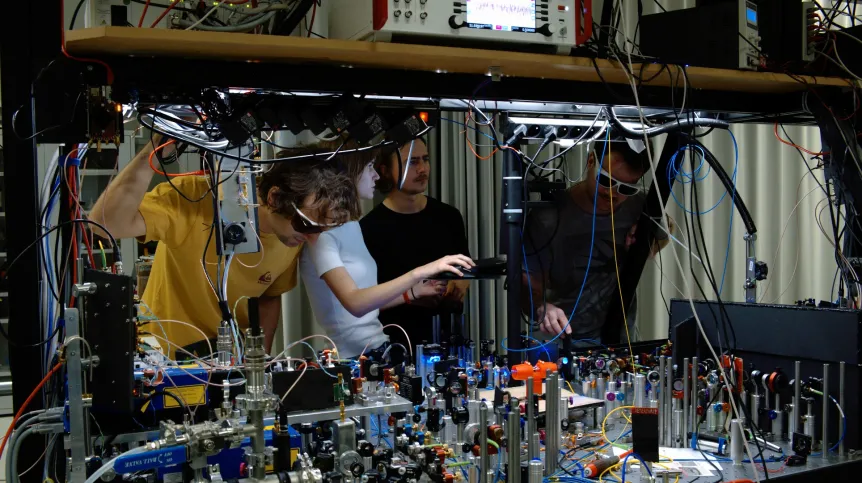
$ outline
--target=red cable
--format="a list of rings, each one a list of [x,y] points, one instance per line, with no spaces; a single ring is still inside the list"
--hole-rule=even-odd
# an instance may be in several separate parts
[[[2,455],[8,440],[17,422],[38,392],[53,375],[62,367],[63,363],[61,362],[54,366],[35,388],[25,401],[23,405],[20,407],[13,420],[9,426],[1,444],[0,445],[0,455]]]
[[[150,4],[151,0],[146,0],[138,25],[138,28],[142,28],[143,23]]]
[[[313,7],[312,15],[310,23],[308,27],[307,37],[311,37],[313,27],[315,20],[316,14],[317,0],[314,0]]]
[[[165,9],[159,17],[154,21],[150,27],[151,28],[155,28],[158,23],[180,2],[174,1],[176,2],[171,3],[169,7]]]
[[[75,214],[72,219],[81,219],[83,214],[82,215],[81,209],[77,201],[79,198],[79,194],[80,188],[77,183],[77,176],[73,167],[72,170],[73,175],[72,179],[72,185],[74,189],[74,196],[75,200],[74,209]],[[95,268],[96,266],[93,249],[88,234],[88,230],[84,227],[75,227],[81,230],[82,238],[87,248],[89,260],[90,260],[91,267]]]
[[[112,85],[114,80],[114,73],[110,66],[105,62],[97,59],[85,58],[81,58],[70,55],[66,50],[65,45],[65,32],[64,15],[60,15],[61,23],[60,27],[61,31],[61,51],[63,55],[71,60],[88,63],[95,63],[103,66],[106,70],[106,81],[107,85]],[[61,12],[65,12],[64,0],[60,0]]]
[[[777,122],[774,125],[774,134],[776,138],[782,143],[786,145],[791,146],[800,150],[813,156],[822,156],[830,153],[828,151],[824,152],[814,152],[797,145],[781,138],[778,132],[778,128],[779,126]]]

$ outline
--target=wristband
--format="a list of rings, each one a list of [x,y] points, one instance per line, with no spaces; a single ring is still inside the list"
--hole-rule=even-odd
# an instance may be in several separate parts
[[[411,304],[411,300],[409,296],[407,291],[405,291],[402,295],[402,296],[404,300],[405,304]]]

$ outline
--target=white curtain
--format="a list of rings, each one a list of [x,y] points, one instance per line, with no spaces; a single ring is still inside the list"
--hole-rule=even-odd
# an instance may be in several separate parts
[[[758,299],[767,302],[792,303],[801,298],[829,299],[835,268],[832,248],[815,223],[814,209],[825,197],[795,149],[780,143],[774,136],[772,124],[732,125],[739,147],[737,181],[738,193],[748,206],[757,227],[756,255],[769,264],[769,281],[759,283]],[[468,138],[480,156],[490,154],[489,139],[457,123],[465,122],[464,113],[444,112],[441,117],[457,122],[441,121],[438,148],[432,140],[432,156],[436,170],[432,178],[432,195],[458,208],[464,214],[472,256],[480,258],[497,255],[500,219],[501,154],[486,160],[478,159],[467,144]],[[659,258],[648,262],[638,289],[638,331],[641,339],[666,338],[668,317],[665,304],[671,298],[692,296],[702,298],[690,279],[687,250],[673,242],[661,255],[663,270],[659,270]],[[505,294],[502,281],[492,282],[483,281],[471,287],[467,306],[474,326],[480,326],[483,337],[499,340],[506,334]],[[702,217],[706,245],[717,280],[721,279],[730,228],[731,199],[728,195],[719,206]],[[744,228],[737,213],[733,211],[734,220],[722,299],[728,301],[744,301],[745,257]],[[730,134],[717,130],[701,140],[715,155],[729,174],[734,173],[734,150]],[[714,205],[725,190],[714,174],[697,184],[701,212]],[[812,150],[819,150],[819,130],[815,127],[786,126],[787,132],[795,142]],[[583,171],[588,147],[579,147],[571,151],[563,167],[565,175],[575,182]],[[677,221],[676,237],[688,247],[687,235],[682,235],[682,210],[671,198],[667,206],[668,214]],[[773,261],[784,227],[799,198],[803,198],[787,228],[778,258]],[[692,210],[688,190],[676,183],[675,196]],[[703,267],[699,265],[694,270],[711,300],[715,295],[708,289]],[[664,141],[663,136],[655,141],[654,155],[657,160]],[[684,271],[678,269],[671,250],[678,254]],[[822,170],[815,170],[815,174],[822,183]],[[481,331],[475,327],[474,339]],[[825,225],[829,213],[823,213]],[[550,152],[558,152],[556,145]]]

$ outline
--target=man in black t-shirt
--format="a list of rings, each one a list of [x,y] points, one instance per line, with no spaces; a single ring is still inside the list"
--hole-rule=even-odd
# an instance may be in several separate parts
[[[448,255],[461,254],[469,256],[463,217],[457,209],[424,194],[427,189],[430,172],[429,156],[425,142],[419,139],[400,148],[398,153],[393,150],[382,153],[376,167],[380,177],[375,186],[388,197],[360,221],[364,240],[370,253],[377,263],[378,283],[383,283],[398,277],[418,267]],[[396,323],[405,329],[414,345],[433,340],[432,327],[432,315],[441,314],[441,327],[448,329],[452,313],[463,313],[463,301],[469,282],[458,280],[450,283],[446,294],[438,298],[427,297],[380,312],[380,320],[384,325]],[[398,331],[390,332],[395,340],[399,340]],[[404,179],[403,186],[398,189],[400,175]]]

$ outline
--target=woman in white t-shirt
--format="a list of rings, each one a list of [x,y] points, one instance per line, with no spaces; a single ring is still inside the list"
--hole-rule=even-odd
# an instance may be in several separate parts
[[[354,220],[321,234],[316,242],[305,245],[300,260],[300,270],[316,318],[340,349],[342,358],[358,357],[365,349],[374,350],[389,341],[378,318],[379,310],[410,302],[417,298],[441,295],[446,291],[446,284],[425,280],[442,272],[451,272],[461,277],[460,267],[474,267],[473,261],[465,255],[451,255],[415,269],[389,282],[377,285],[377,265],[366,247],[358,220]],[[373,199],[375,181],[380,177],[374,168],[374,160],[364,160],[350,160],[345,163],[349,174],[355,179],[359,198]]]

